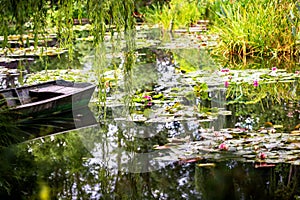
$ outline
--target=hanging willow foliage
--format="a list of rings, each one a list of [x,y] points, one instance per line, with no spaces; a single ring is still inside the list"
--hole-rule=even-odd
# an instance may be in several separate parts
[[[109,27],[113,34],[113,29],[112,25],[115,26],[116,31],[119,32],[123,27],[125,31],[132,30],[134,23],[134,19],[132,16],[134,5],[133,0],[126,0],[122,1],[118,0],[109,0],[103,1],[93,0],[89,0],[87,4],[89,19],[91,19],[93,27],[92,30],[92,34],[95,38],[94,42],[102,41],[105,33]]]
[[[3,48],[7,46],[8,36],[10,34],[20,34],[22,35],[25,31],[25,24],[29,22],[33,22],[33,31],[36,35],[44,26],[44,20],[46,17],[46,9],[47,7],[43,4],[47,5],[45,0],[36,1],[34,0],[6,0],[2,0],[0,3],[0,18],[1,20],[0,35],[4,36],[2,44]]]
[[[3,36],[2,48],[7,47],[8,43],[8,35],[13,34],[18,34],[22,35],[29,32],[32,32],[36,42],[38,34],[42,34],[45,33],[47,27],[50,27],[49,21],[54,23],[58,37],[64,47],[68,47],[68,45],[72,45],[72,41],[74,40],[74,34],[72,29],[73,25],[73,18],[81,18],[84,12],[92,26],[91,35],[94,36],[94,43],[97,44],[103,40],[104,36],[108,29],[119,32],[123,30],[127,31],[132,29],[134,25],[134,19],[132,15],[134,8],[134,1],[132,0],[81,0],[22,0],[0,0],[0,17],[1,21],[0,26],[0,35]],[[49,17],[54,19],[47,20]]]

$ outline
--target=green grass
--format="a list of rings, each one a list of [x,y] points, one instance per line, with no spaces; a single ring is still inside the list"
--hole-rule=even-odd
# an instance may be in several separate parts
[[[165,30],[172,30],[178,28],[184,28],[188,27],[192,24],[197,22],[201,17],[204,11],[197,0],[181,1],[183,0],[172,0],[167,4],[162,4],[158,3],[153,5],[149,7],[144,10],[145,21],[150,24],[157,24],[161,26]]]
[[[251,0],[246,3],[242,1],[233,3],[221,3],[219,11],[216,11],[217,17],[213,24],[212,31],[220,36],[220,42],[215,51],[218,55],[223,55],[227,58],[231,58],[237,56],[246,62],[246,59],[250,57],[289,58],[299,53],[299,48],[296,44],[297,40],[299,40],[299,34],[298,19],[300,15],[300,6],[296,3],[292,3],[289,1],[282,1],[279,3],[275,1],[267,0],[263,1],[255,0]]]

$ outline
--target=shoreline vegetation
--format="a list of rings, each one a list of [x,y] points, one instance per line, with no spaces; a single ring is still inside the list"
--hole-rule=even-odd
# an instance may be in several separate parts
[[[96,47],[95,62],[100,64],[93,70],[97,76],[95,81],[101,90],[106,89],[108,83],[105,76],[106,69],[105,52],[103,41],[125,38],[125,42],[121,48],[126,50],[125,55],[124,73],[127,78],[131,77],[135,60],[135,43],[127,38],[133,38],[118,33],[124,32],[135,35],[137,21],[143,25],[158,25],[165,34],[170,31],[174,32],[185,29],[182,33],[193,35],[200,46],[210,50],[210,54],[220,65],[220,72],[225,70],[224,81],[220,84],[227,89],[226,99],[233,104],[254,104],[259,103],[266,98],[271,98],[271,102],[280,102],[299,101],[299,64],[292,61],[299,53],[299,27],[298,20],[300,13],[300,3],[286,0],[280,2],[267,0],[261,2],[257,0],[243,0],[238,2],[218,0],[214,1],[208,0],[198,1],[194,0],[186,1],[179,0],[157,1],[147,4],[148,1],[137,1],[127,0],[122,2],[115,0],[107,0],[100,3],[96,0],[90,1],[84,0],[80,3],[70,0],[57,2],[53,1],[39,0],[39,4],[30,1],[25,11],[25,2],[19,0],[15,6],[7,0],[1,6],[8,9],[2,11],[0,15],[3,19],[0,40],[1,44],[0,55],[4,57],[8,54],[12,59],[26,56],[35,57],[41,56],[41,60],[56,56],[63,60],[64,56],[69,58],[63,62],[73,61],[68,64],[71,70],[69,75],[73,78],[75,50],[80,42],[88,41]],[[31,73],[31,77],[41,76],[36,81],[41,81],[53,78],[49,74],[50,70],[45,60],[45,69],[46,73],[42,75],[37,72]],[[199,81],[195,87],[195,94],[201,96],[208,93],[202,87],[207,87],[205,82]],[[105,105],[106,93],[99,93],[98,100],[100,105]],[[249,70],[258,70],[267,66],[268,70],[262,74],[246,71]],[[207,45],[209,39],[204,38],[214,38],[214,45]],[[191,65],[191,73],[199,68]],[[236,74],[235,69],[244,71]],[[263,65],[264,59],[269,60]],[[186,68],[180,71],[188,72]],[[260,62],[255,64],[257,58]],[[58,68],[54,73],[59,73]],[[133,97],[128,95],[128,99]],[[132,92],[129,87],[128,91]]]
[[[79,2],[71,0],[61,1],[35,0],[25,1],[21,0],[13,1],[5,0],[1,5],[0,16],[2,20],[0,33],[2,49],[14,47],[10,39],[12,35],[20,35],[16,42],[21,46],[32,46],[36,49],[41,42],[40,38],[44,38],[43,43],[47,45],[47,37],[55,34],[56,38],[54,45],[68,49],[70,61],[73,59],[74,43],[76,39],[76,32],[73,25],[84,24],[90,26],[86,37],[91,37],[93,42],[97,47],[104,39],[108,32],[114,35],[123,31],[134,33],[136,23],[157,25],[165,31],[175,31],[182,28],[199,35],[218,35],[217,45],[212,49],[212,54],[220,63],[225,63],[229,60],[233,63],[243,63],[243,68],[247,68],[246,64],[254,60],[260,61],[262,57],[280,63],[291,60],[295,60],[299,54],[300,37],[299,28],[300,6],[299,2],[289,0],[277,1],[265,0],[261,1],[255,0],[247,0],[237,1],[229,0],[225,1],[217,0],[192,0],[188,1],[176,0],[163,1],[159,0],[126,0],[121,2],[116,0],[106,0],[101,3],[96,0],[89,1],[83,0]],[[206,22],[205,27],[206,31],[194,31],[201,20]],[[296,66],[287,66],[288,69]]]
[[[272,1],[268,0],[260,1],[254,0],[230,1],[197,1],[195,0],[183,3],[183,1],[177,0],[173,0],[167,5],[162,5],[158,4],[147,7],[144,11],[145,21],[154,24],[158,24],[165,30],[171,30],[184,27],[186,28],[194,26],[199,19],[209,20],[208,29],[207,34],[217,34],[219,37],[218,44],[213,49],[213,55],[219,57],[223,60],[240,61],[245,65],[254,60],[261,60],[262,57],[279,62],[296,59],[299,54],[300,35],[299,32],[299,23],[300,7],[299,2],[295,2],[287,0],[281,1]]]

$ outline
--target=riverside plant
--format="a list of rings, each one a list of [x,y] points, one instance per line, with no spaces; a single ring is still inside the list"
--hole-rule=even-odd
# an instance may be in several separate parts
[[[211,31],[220,35],[220,43],[215,49],[215,54],[222,55],[227,58],[232,58],[238,56],[245,64],[249,57],[255,58],[256,57],[281,58],[289,58],[299,54],[299,46],[297,46],[297,42],[299,39],[299,31],[298,20],[300,13],[300,6],[298,2],[284,1],[279,1],[281,2],[266,0],[263,2],[255,0],[246,2],[240,1],[233,3],[221,3],[219,11],[216,11],[218,18],[215,19],[214,24]]]
[[[152,24],[157,24],[161,26],[165,30],[172,30],[176,28],[183,27],[188,27],[192,24],[199,20],[203,14],[204,10],[202,9],[201,5],[198,1],[194,0],[187,1],[177,0],[172,0],[167,4],[162,4],[158,3],[151,6],[144,10],[144,14],[146,22]]]

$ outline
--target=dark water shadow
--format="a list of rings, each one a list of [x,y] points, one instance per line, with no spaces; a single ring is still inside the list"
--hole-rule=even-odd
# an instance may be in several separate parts
[[[83,108],[67,112],[48,115],[39,115],[34,117],[20,118],[11,113],[10,113],[5,116],[3,114],[2,118],[5,118],[6,122],[2,124],[3,128],[1,139],[1,146],[8,146],[12,144],[16,144],[21,142],[55,134],[62,132],[76,129],[97,124],[97,122],[92,112],[89,107],[83,107]]]

